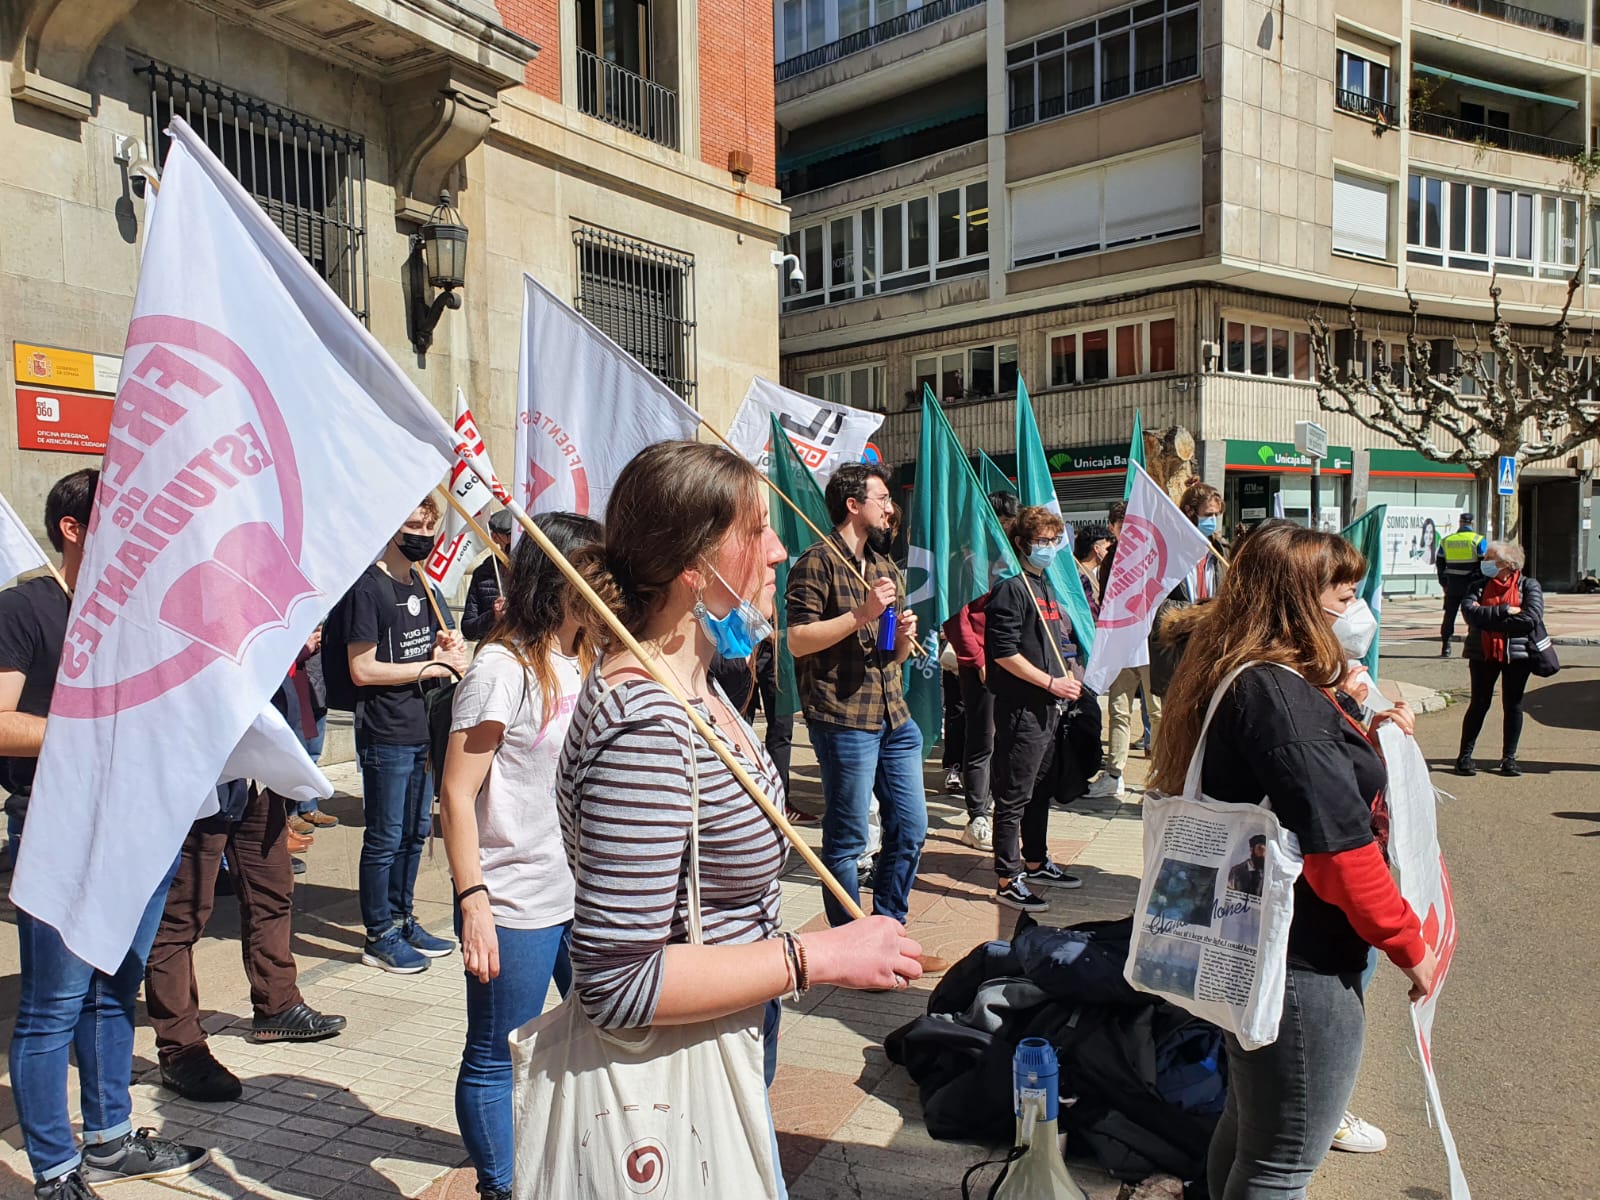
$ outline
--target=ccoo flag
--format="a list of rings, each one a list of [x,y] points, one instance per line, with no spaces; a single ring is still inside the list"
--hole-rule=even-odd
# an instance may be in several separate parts
[[[85,554],[76,587],[11,899],[59,932],[74,954],[108,973],[122,964],[144,908],[244,735],[255,724],[319,619],[370,563],[455,456],[451,428],[192,130],[174,118],[161,195],[143,261]]]
[[[1047,507],[1059,516],[1060,510],[1042,441],[1025,385],[1019,376],[1017,389],[1015,416],[1019,499],[1023,505]],[[1046,577],[1055,593],[1066,606],[1075,638],[1084,660],[1091,658],[1094,645],[1095,619],[1083,589],[1072,551],[1070,540],[1063,554],[1058,554],[1046,571]]]
[[[793,657],[787,646],[786,590],[789,571],[802,553],[817,541],[816,534],[777,495],[769,496],[771,524],[789,554],[787,560],[777,568],[777,614],[778,634],[776,642],[778,713],[793,714],[801,709]],[[770,449],[768,474],[773,486],[797,505],[817,528],[826,531],[831,527],[823,494],[776,415],[770,415]]]
[[[938,633],[945,621],[964,605],[989,592],[996,582],[1020,570],[1002,528],[931,389],[925,385],[920,439],[909,523],[908,602],[917,615],[921,650],[905,664],[909,675],[907,694],[913,716],[922,732],[925,755],[932,753],[941,736],[942,716],[941,672],[938,661]]]
[[[663,383],[589,321],[527,275],[519,370],[515,492],[527,512],[568,511],[602,518],[613,484],[624,466],[642,449],[665,440],[694,440],[701,418]]]
[[[462,390],[458,385],[456,392],[455,433],[466,454],[476,459],[482,474],[494,481],[492,487],[463,459],[454,463],[446,486],[463,508],[479,520],[491,500],[506,495],[489,463],[485,445]],[[467,522],[453,507],[446,512],[444,532],[424,566],[425,574],[444,592],[454,594],[466,566],[485,548]]]
[[[1135,483],[1101,603],[1097,632],[1097,652],[1090,662],[1083,684],[1098,694],[1104,694],[1122,669],[1141,663],[1156,612],[1167,596],[1211,549],[1205,537],[1143,469],[1135,466]]]
[[[1372,508],[1342,531],[1342,536],[1360,550],[1366,559],[1367,571],[1358,593],[1365,600],[1379,624],[1379,631],[1375,634],[1363,661],[1373,680],[1378,679],[1379,640],[1381,633],[1383,577],[1383,532],[1387,505],[1381,504]]]

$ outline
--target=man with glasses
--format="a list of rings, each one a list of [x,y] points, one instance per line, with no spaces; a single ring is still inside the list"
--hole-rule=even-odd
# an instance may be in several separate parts
[[[822,823],[822,860],[853,896],[859,896],[856,863],[867,845],[869,806],[875,790],[881,805],[882,845],[872,883],[874,913],[905,921],[927,827],[921,737],[905,699],[901,667],[917,643],[916,617],[907,609],[899,610],[892,649],[879,649],[884,614],[902,603],[898,571],[888,555],[893,507],[885,470],[878,464],[851,463],[838,467],[826,486],[825,499],[835,528],[825,543],[808,548],[790,571],[787,588],[788,646],[794,656],[804,716],[818,761],[826,807]],[[824,901],[829,923],[836,926],[850,919],[840,904],[825,890]]]

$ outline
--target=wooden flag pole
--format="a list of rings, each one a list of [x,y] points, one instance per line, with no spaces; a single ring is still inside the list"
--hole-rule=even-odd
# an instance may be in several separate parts
[[[441,631],[448,630],[449,626],[445,620],[435,596],[431,582],[425,574],[420,563],[413,562],[411,568],[412,572],[423,586],[430,607]]]
[[[502,564],[508,567],[511,565],[508,555],[494,542],[489,534],[465,508],[449,489],[439,484],[435,490],[443,496],[452,509],[465,520],[474,533],[491,551]]]
[[[46,560],[46,567],[67,596],[72,597],[72,590],[68,585],[61,571],[52,563]]]
[[[703,719],[677,687],[657,667],[655,662],[577,570],[514,500],[506,506],[524,530],[550,559],[616,637],[638,660],[652,679],[682,705],[692,724],[747,793],[853,919],[864,918],[864,912],[740,763],[707,722]]]

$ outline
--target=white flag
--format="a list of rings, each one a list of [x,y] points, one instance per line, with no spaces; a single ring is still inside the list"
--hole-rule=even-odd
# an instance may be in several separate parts
[[[219,777],[219,784],[236,779],[252,780],[280,795],[297,801],[331,798],[334,788],[307,753],[302,742],[276,707],[269,703],[256,718],[226,761]]]
[[[643,448],[667,440],[694,440],[700,421],[698,414],[611,339],[532,278],[525,276],[525,304],[519,369],[515,491],[523,507],[531,513],[563,510],[602,518],[612,488],[623,467]]]
[[[106,972],[120,966],[146,904],[242,739],[256,721],[318,621],[377,555],[454,457],[455,435],[362,325],[182,120],[174,119],[159,205],[142,267],[87,545],[73,602],[11,899],[58,930],[73,953]]]
[[[1209,551],[1209,542],[1138,464],[1132,464],[1136,475],[1096,625],[1094,648],[1083,682],[1090,690],[1103,695],[1122,669],[1143,663],[1149,634],[1158,606]]]
[[[5,583],[31,571],[48,567],[48,562],[34,538],[6,499],[0,495],[0,583]]]
[[[452,468],[447,487],[464,508],[480,521],[492,498],[505,495],[490,465],[482,437],[462,391],[458,386],[456,394],[455,434],[469,455],[478,460],[483,475],[496,481],[493,489],[464,461],[458,461]],[[448,595],[455,592],[465,567],[485,548],[466,521],[453,507],[445,513],[444,533],[424,566],[425,574]]]
[[[841,463],[861,461],[869,440],[883,422],[884,415],[820,400],[757,377],[752,382],[728,432],[728,441],[765,474],[768,466],[771,415],[776,415],[789,435],[800,457],[823,485]]]

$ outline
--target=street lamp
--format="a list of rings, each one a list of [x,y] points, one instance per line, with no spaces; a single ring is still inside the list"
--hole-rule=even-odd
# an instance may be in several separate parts
[[[464,286],[468,233],[459,214],[452,206],[449,191],[444,191],[428,220],[411,239],[411,255],[409,260],[410,334],[413,347],[419,356],[425,355],[432,343],[434,330],[445,308],[459,309],[462,301],[455,290]],[[438,292],[429,302],[427,290],[431,288]]]

